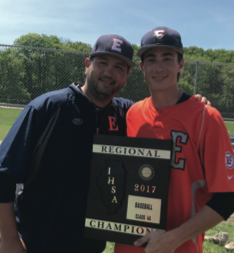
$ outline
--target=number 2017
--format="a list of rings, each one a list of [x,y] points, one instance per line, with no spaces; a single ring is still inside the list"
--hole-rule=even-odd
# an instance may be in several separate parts
[[[139,191],[140,189],[141,192],[145,192],[146,191],[148,193],[154,193],[156,189],[156,186],[151,186],[151,187],[148,185],[147,186],[143,185],[139,186],[139,184],[135,184],[134,192],[135,191]],[[150,192],[150,187],[151,189],[151,190]]]

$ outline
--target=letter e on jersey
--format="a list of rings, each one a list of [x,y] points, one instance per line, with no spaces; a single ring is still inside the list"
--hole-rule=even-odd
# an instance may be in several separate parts
[[[119,130],[118,127],[117,121],[115,117],[108,116],[110,117],[108,117],[109,119],[109,126],[110,126],[109,130],[112,131],[118,131]]]
[[[123,42],[123,41],[119,39],[115,38],[113,40],[113,44],[111,48],[113,51],[116,51],[120,53],[122,52],[122,47],[121,49]]]

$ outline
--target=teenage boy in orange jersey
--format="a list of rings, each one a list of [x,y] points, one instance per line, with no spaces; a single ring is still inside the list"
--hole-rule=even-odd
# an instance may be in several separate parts
[[[178,89],[177,84],[180,73],[184,66],[183,53],[184,53],[180,35],[177,31],[164,27],[157,27],[144,35],[141,41],[141,48],[137,55],[141,57],[140,66],[151,93],[151,97],[137,103],[130,108],[127,115],[127,136],[166,139],[173,139],[169,188],[167,222],[166,232],[151,232],[135,242],[134,246],[140,246],[147,242],[145,249],[128,245],[116,244],[114,253],[136,253],[140,252],[155,253],[173,252],[182,253],[201,253],[204,236],[204,232],[230,216],[234,211],[234,187],[233,150],[227,130],[220,113],[214,108],[196,102],[194,96],[190,96]]]

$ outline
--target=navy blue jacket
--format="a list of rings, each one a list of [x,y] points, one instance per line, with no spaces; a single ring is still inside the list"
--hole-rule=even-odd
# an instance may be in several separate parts
[[[126,136],[126,116],[128,109],[132,106],[133,102],[127,99],[121,98],[113,98],[113,99],[109,105],[103,109],[101,109],[97,107],[96,109],[97,121],[97,133],[99,134],[121,136]]]
[[[93,136],[96,131],[96,115],[95,107],[82,92],[71,84],[68,88],[47,93],[35,99],[25,107],[0,146],[0,202],[12,202],[15,198],[15,183],[24,183],[24,191],[17,196],[15,207],[18,230],[26,244],[29,253],[50,253],[79,252],[83,241],[83,233],[87,194],[89,183],[89,172],[92,149]]]

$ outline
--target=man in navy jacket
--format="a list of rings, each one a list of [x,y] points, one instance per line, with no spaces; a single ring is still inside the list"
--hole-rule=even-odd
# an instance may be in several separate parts
[[[125,114],[133,102],[123,99],[112,99],[125,84],[130,73],[129,68],[135,66],[132,60],[133,54],[133,47],[123,37],[116,35],[106,35],[99,38],[91,54],[91,59],[85,60],[87,78],[82,88],[78,85],[72,84],[67,88],[42,95],[32,101],[27,105],[13,125],[0,147],[0,226],[2,241],[0,247],[0,253],[21,253],[25,252],[34,253],[65,253],[82,252],[84,223],[87,196],[89,181],[89,169],[92,151],[93,134],[98,133],[126,135],[126,129]],[[15,200],[16,183],[22,183],[23,187],[17,192]],[[102,249],[96,248],[100,253],[104,248],[105,243],[101,243]],[[98,118],[96,123],[96,113]]]

